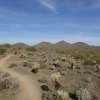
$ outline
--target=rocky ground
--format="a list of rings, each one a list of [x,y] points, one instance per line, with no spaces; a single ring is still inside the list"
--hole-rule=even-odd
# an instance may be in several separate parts
[[[54,51],[49,51],[37,50],[39,51],[31,52],[13,52],[13,54],[14,56],[9,59],[7,64],[9,69],[13,70],[20,73],[24,75],[25,74],[29,75],[31,77],[35,77],[39,85],[40,90],[41,88],[42,100],[100,100],[100,65],[98,64],[94,61],[91,62],[91,65],[87,64],[86,63],[85,61],[81,59],[77,59],[71,55],[67,54],[67,55],[59,53],[57,53]],[[20,85],[17,79],[13,78],[9,73],[2,73],[1,71],[0,78],[0,97],[1,98],[0,100],[10,100],[8,99],[3,99],[3,97],[7,97],[7,95],[12,95],[13,93],[13,97],[17,97],[14,95],[17,94]],[[1,59],[4,57],[3,55],[2,57],[1,55]],[[4,56],[8,55],[9,55],[8,53]],[[14,98],[11,100],[15,100]]]

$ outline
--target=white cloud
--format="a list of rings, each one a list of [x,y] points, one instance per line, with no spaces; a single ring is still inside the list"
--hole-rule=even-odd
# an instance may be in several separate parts
[[[53,11],[57,11],[56,10],[55,4],[53,0],[38,0],[40,3],[42,5]]]

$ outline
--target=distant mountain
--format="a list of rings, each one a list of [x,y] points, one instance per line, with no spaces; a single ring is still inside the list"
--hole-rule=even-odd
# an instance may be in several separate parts
[[[11,47],[11,44],[7,43],[3,43],[5,44],[0,44],[0,47],[7,47],[7,48]]]
[[[39,44],[33,45],[37,48],[41,48],[48,49],[46,48],[50,49],[54,49],[52,48],[56,49],[58,48],[59,49],[73,49],[86,48],[90,47],[91,46],[83,42],[77,42],[73,44],[71,44],[63,40],[58,42],[54,44],[53,44],[49,42],[40,42]]]
[[[56,46],[71,46],[71,44],[63,40],[61,41],[60,41],[54,44]]]
[[[27,47],[29,46],[23,43],[17,43],[12,45],[14,47]]]
[[[91,50],[93,49],[100,50],[100,46],[92,46],[87,44],[83,42],[77,42],[73,44],[67,42],[63,40],[58,42],[54,44],[53,44],[49,42],[45,42],[45,41],[39,43],[35,45],[32,45],[38,49],[39,48],[44,50],[45,49],[50,49],[48,50],[57,49],[61,49],[74,50],[79,50],[77,49],[85,50],[83,49],[87,50],[90,49],[88,50],[92,49]],[[23,43],[20,42],[15,44],[10,44],[6,43],[4,44],[0,44],[0,47],[7,47],[7,48],[11,47],[12,49],[21,48],[19,47],[24,48],[28,48],[26,47],[30,46]]]
[[[38,44],[34,45],[34,47],[39,48],[52,48],[53,46],[53,44],[48,42],[43,42],[45,41],[41,42]]]
[[[77,42],[73,44],[73,46],[80,47],[86,47],[91,46],[83,42]]]

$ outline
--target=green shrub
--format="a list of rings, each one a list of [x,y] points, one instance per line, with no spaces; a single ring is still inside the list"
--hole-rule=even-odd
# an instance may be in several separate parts
[[[88,58],[84,60],[84,65],[92,65],[93,63],[92,64],[93,60],[89,58]]]
[[[34,52],[36,52],[36,48],[32,46],[31,46],[27,48],[27,51]]]
[[[6,49],[2,48],[0,48],[0,54],[4,54],[6,51]]]
[[[74,86],[70,84],[68,84],[68,86],[67,84],[65,88],[64,86],[64,90],[71,94],[75,94],[76,90],[75,86]]]
[[[27,55],[32,56],[30,55],[34,55],[33,52],[28,52]]]
[[[100,58],[95,58],[95,59],[98,65],[99,63],[100,65]]]
[[[87,89],[82,89],[82,88],[78,91],[77,92],[78,100],[91,100],[92,98],[91,94],[90,93]]]
[[[5,45],[1,45],[6,48],[10,48],[12,46],[9,44],[3,44]]]
[[[47,66],[48,65],[44,63],[40,63],[40,67],[42,68],[46,68]]]
[[[61,54],[65,54],[67,52],[64,50],[60,50],[58,49],[57,48],[56,53]]]
[[[85,59],[87,56],[84,54],[73,54],[72,56],[76,58],[77,59]]]

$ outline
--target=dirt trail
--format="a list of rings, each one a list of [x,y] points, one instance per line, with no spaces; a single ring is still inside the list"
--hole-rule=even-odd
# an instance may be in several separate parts
[[[10,73],[13,77],[18,78],[20,85],[20,90],[21,90],[18,96],[17,100],[42,100],[41,97],[41,93],[38,86],[36,80],[35,82],[35,78],[34,80],[29,77],[28,75],[24,75],[16,72],[15,71],[8,68],[7,67],[7,60],[11,58],[13,55],[10,55],[0,60],[0,69],[2,72],[6,72]]]

